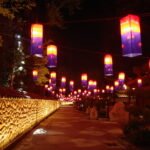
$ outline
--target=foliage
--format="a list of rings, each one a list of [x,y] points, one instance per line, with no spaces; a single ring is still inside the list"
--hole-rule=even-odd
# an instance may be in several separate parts
[[[28,41],[24,35],[24,34],[28,34],[27,33],[24,27],[28,27],[24,24],[24,21],[31,21],[27,19],[32,19],[33,16],[34,22],[36,18],[36,13],[40,11],[41,7],[44,12],[46,13],[43,15],[47,15],[48,19],[47,21],[53,26],[55,25],[56,26],[61,27],[63,23],[63,17],[64,13],[63,12],[71,14],[74,13],[75,10],[79,8],[80,2],[83,0],[0,0],[0,15],[4,17],[2,17],[2,21],[7,19],[8,23],[4,22],[9,30],[11,30],[12,31],[8,33],[4,33],[5,31],[3,30],[4,35],[2,36],[6,36],[3,38],[0,34],[0,46],[3,50],[6,58],[10,56],[12,56],[11,61],[15,63],[13,64],[8,64],[11,62],[7,62],[6,61],[5,66],[10,66],[7,70],[4,68],[6,70],[4,76],[10,79],[3,79],[0,77],[3,80],[9,80],[12,86],[14,79],[14,71],[15,73],[18,67],[16,68],[14,67],[18,66],[20,59],[19,57],[22,57],[21,53],[19,54],[15,48],[11,48],[13,49],[7,52],[6,54],[5,41],[2,40],[8,40],[8,37],[12,38],[11,39],[9,43],[14,43],[14,33],[19,32],[21,32],[23,37],[23,43]],[[37,83],[39,85],[43,85],[48,80],[45,75],[48,74],[48,70],[46,67],[46,62],[47,64],[45,57],[44,59],[36,60],[36,58],[34,58],[34,63],[36,64],[32,65],[39,70],[39,77]],[[30,11],[34,12],[31,17],[27,17]],[[47,44],[48,43],[44,43],[44,48]],[[14,50],[14,55],[10,55],[13,53],[12,50]],[[0,64],[4,64],[5,58],[3,62]],[[31,72],[31,69],[27,70]],[[28,20],[23,20],[26,19]],[[28,48],[23,48],[26,49]],[[5,71],[0,71],[3,72]],[[7,72],[7,77],[6,75]]]
[[[4,17],[8,17],[9,19],[13,19],[15,18],[15,14],[20,12],[21,11],[25,9],[30,10],[34,7],[35,7],[35,1],[33,0],[0,0],[0,14],[4,16]]]
[[[81,8],[79,7],[81,3],[81,1],[84,1],[82,0],[60,0],[62,1],[58,0],[49,0],[47,5],[48,15],[49,21],[51,25],[55,25],[59,27],[62,27],[63,22],[63,18],[64,20],[62,13],[63,15],[62,11],[67,10],[68,10],[68,11],[70,15],[74,13],[76,9],[77,9]]]
[[[34,68],[38,70],[38,78],[36,82],[37,85],[43,85],[47,82],[48,82],[47,74],[48,75],[49,75],[49,71],[46,66],[47,62],[47,59],[45,58],[36,57],[32,57],[34,62]]]
[[[130,115],[130,119],[129,123],[125,126],[124,130],[125,136],[126,134],[127,139],[135,144],[142,146],[150,146],[150,109],[147,107],[141,109],[140,107],[140,109],[134,106],[134,107],[129,108]]]
[[[47,81],[48,83],[48,78],[45,76],[50,73],[49,72],[47,68],[46,67],[42,67],[42,66],[38,68],[37,67],[38,73],[38,78],[36,82],[37,85],[44,85]]]

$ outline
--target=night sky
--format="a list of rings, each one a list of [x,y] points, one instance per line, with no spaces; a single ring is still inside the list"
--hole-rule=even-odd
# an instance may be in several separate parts
[[[51,27],[47,25],[45,27],[46,40],[52,39],[58,47],[58,65],[57,69],[59,73],[59,76],[65,75],[69,80],[71,79],[75,80],[79,82],[81,73],[86,72],[88,73],[90,79],[94,79],[98,80],[100,84],[104,81],[103,70],[103,58],[104,54],[108,53],[112,54],[114,63],[114,78],[117,77],[118,71],[125,71],[128,76],[132,76],[132,68],[136,65],[143,64],[147,61],[150,54],[149,36],[150,32],[150,0],[84,0],[81,6],[81,9],[76,11],[74,15],[70,16],[65,12],[63,12],[65,23],[63,28]],[[119,22],[120,18],[128,14],[129,13],[136,14],[141,17],[142,45],[143,56],[135,58],[125,58],[121,56],[121,45],[120,30],[120,26]]]

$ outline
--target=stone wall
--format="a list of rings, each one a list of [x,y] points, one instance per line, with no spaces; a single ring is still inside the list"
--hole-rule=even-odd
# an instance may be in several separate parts
[[[6,147],[16,139],[24,133],[26,132],[39,122],[50,114],[54,111],[59,108],[60,104],[58,101],[47,100],[27,99],[16,99],[0,98],[0,150],[2,150]]]

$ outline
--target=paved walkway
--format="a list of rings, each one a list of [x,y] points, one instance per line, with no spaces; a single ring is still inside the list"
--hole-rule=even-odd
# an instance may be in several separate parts
[[[59,110],[42,122],[28,134],[13,147],[9,148],[12,150],[138,150],[133,146],[126,142],[121,138],[122,136],[122,131],[117,124],[109,121],[99,120],[89,120],[87,115],[84,113],[74,109],[73,107],[61,107]]]

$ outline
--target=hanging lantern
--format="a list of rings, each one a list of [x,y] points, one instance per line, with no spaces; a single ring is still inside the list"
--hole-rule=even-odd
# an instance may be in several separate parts
[[[124,72],[120,72],[118,76],[119,84],[122,85],[123,85],[125,78],[125,73]]]
[[[98,94],[98,90],[96,89],[93,90],[94,94],[94,95]]]
[[[142,85],[142,79],[138,78],[140,79],[137,79],[138,88],[139,87],[143,86]]]
[[[108,85],[106,85],[106,92],[109,93],[110,91],[110,86]]]
[[[66,87],[66,77],[62,77],[61,82],[61,87],[64,88]]]
[[[93,80],[89,80],[88,83],[88,90],[93,90]]]
[[[105,76],[109,76],[113,75],[113,71],[112,62],[113,64],[112,60],[112,56],[108,54],[106,56],[105,54],[104,61],[104,72]]]
[[[71,80],[69,83],[69,88],[71,92],[74,90],[74,81]]]
[[[73,94],[76,95],[77,95],[77,91],[74,91]]]
[[[44,56],[42,55],[43,51],[42,53],[43,49],[42,47],[43,43],[43,25],[41,24],[32,24],[31,29],[31,55],[34,55],[40,57]]]
[[[61,94],[63,90],[62,89],[61,87],[59,90],[59,91]]]
[[[49,68],[53,68],[57,66],[57,47],[54,45],[51,45],[47,46],[47,54],[48,62],[48,66]]]
[[[97,88],[97,81],[93,81],[93,89]]]
[[[114,82],[115,90],[118,90],[119,86],[119,81],[117,80]]]
[[[51,72],[50,74],[51,84],[56,84],[56,72]]]
[[[123,56],[128,57],[133,57],[137,56],[142,55],[141,42],[140,25],[140,18],[138,16],[134,15],[127,15],[127,16],[123,18],[120,20],[121,36],[122,44]]]
[[[81,83],[83,88],[86,88],[87,86],[87,78],[88,78],[87,74],[82,74],[81,77]]]
[[[46,83],[44,87],[45,87],[45,91],[46,90],[48,89],[48,85]]]
[[[88,91],[87,96],[90,96],[92,94],[91,91]]]
[[[105,93],[105,91],[106,90],[102,89],[102,93]]]
[[[62,90],[63,95],[64,94],[66,93],[66,89],[64,87]]]
[[[81,89],[78,89],[78,94],[81,94],[82,90],[81,92]]]
[[[33,70],[32,73],[34,82],[35,81],[36,81],[38,77],[38,71],[37,70]]]

